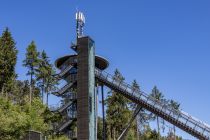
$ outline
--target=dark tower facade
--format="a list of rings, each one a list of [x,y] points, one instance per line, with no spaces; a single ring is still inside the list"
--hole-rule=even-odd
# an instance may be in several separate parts
[[[78,60],[77,85],[77,125],[78,131],[77,136],[79,140],[85,140],[89,139],[91,140],[95,140],[97,139],[96,134],[96,117],[97,119],[96,113],[96,103],[95,82],[95,72],[94,74],[95,68],[95,49],[94,42],[91,38],[87,37],[81,37],[83,38],[78,38],[77,45]]]

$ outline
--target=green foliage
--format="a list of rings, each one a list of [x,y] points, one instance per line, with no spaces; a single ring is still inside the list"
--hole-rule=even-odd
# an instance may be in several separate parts
[[[155,85],[154,88],[153,87],[152,92],[150,96],[161,102],[165,101],[164,96]],[[156,117],[157,122],[157,126],[158,134],[160,134],[160,124],[159,119],[160,119],[157,115],[153,115]]]
[[[133,91],[140,91],[140,87],[136,80],[134,80],[132,84]],[[130,102],[129,104],[131,109],[134,110],[135,110],[135,109],[137,105],[131,101]]]
[[[9,98],[13,98],[13,94],[12,90],[15,78],[16,78],[15,67],[17,60],[17,54],[18,52],[16,48],[14,39],[13,39],[11,34],[8,28],[5,29],[7,30],[5,30],[0,38],[0,91],[4,92],[2,93],[7,93],[6,97],[7,96]]]
[[[98,117],[97,124],[97,138],[98,140],[102,140],[103,138],[103,122],[102,118]]]
[[[170,106],[174,109],[179,110],[180,108],[180,104],[177,102],[173,100],[170,100],[169,102],[169,106]]]
[[[24,61],[23,59],[23,66],[24,66],[29,69],[28,70],[27,76],[28,75],[32,76],[35,75],[35,71],[38,65],[39,61],[38,57],[39,55],[39,51],[38,53],[36,45],[34,41],[33,40],[27,48],[26,57]]]
[[[133,129],[132,126],[129,130],[125,139],[128,140],[136,140],[136,131],[135,130],[137,129]]]
[[[49,127],[49,124],[45,123],[44,117],[43,115],[46,109],[46,108],[38,98],[35,98],[32,102],[32,104],[31,105],[27,104],[25,106],[25,110],[24,110],[27,114],[28,115],[28,119],[27,122],[28,122],[30,126],[29,129],[38,131],[43,133],[47,131]]]
[[[151,128],[150,127],[146,127],[146,131],[145,129],[144,133],[141,134],[140,139],[143,140],[164,140],[164,138],[159,135],[161,134],[157,134],[159,133],[155,130],[151,130]]]
[[[171,132],[170,131],[166,137],[166,140],[182,140],[182,137],[177,136],[173,136],[175,135]]]
[[[106,109],[107,119],[108,138],[111,139],[115,139],[119,137],[131,117],[131,112],[129,109],[129,100],[120,94],[115,92],[116,91],[112,91],[108,93],[108,96],[106,100],[107,110]],[[116,70],[114,79],[116,82],[120,82],[124,80],[124,78],[118,70]]]
[[[151,96],[160,101],[162,101],[164,98],[163,94],[161,93],[157,87],[158,86],[154,86],[154,88],[152,90]]]
[[[0,140],[11,140],[21,138],[23,135],[25,131],[28,126],[27,119],[27,114],[24,112],[22,112],[20,106],[11,104],[11,102],[9,102],[2,98],[0,98]]]
[[[28,103],[29,98],[28,100],[29,95],[28,97],[29,91],[29,84],[28,80],[23,81],[17,80],[14,81],[14,86],[13,90],[14,94],[13,93],[14,97],[13,102],[18,103],[16,104],[22,105],[26,104],[27,101]]]
[[[48,92],[53,89],[53,82],[55,82],[51,75],[55,74],[55,71],[50,63],[48,58],[44,50],[40,56],[38,51],[37,51],[35,43],[32,41],[30,45],[28,46],[25,59],[23,62],[23,66],[28,67],[28,73],[26,74],[31,76],[31,81],[26,80],[24,81],[16,80],[17,76],[15,72],[15,67],[17,59],[17,50],[15,46],[15,42],[13,39],[11,34],[7,28],[0,37],[0,140],[19,140],[24,137],[25,133],[29,130],[33,130],[41,132],[44,134],[53,136],[51,132],[52,130],[52,122],[59,120],[60,116],[52,113],[40,100],[39,95],[40,91],[35,85],[34,77],[37,71],[37,79],[40,80],[44,77],[45,85],[45,91]],[[30,85],[34,86],[33,87],[33,92],[34,98],[32,102],[28,102],[29,100],[29,94],[31,90]],[[53,138],[53,140],[64,140],[68,138],[62,136]]]
[[[24,61],[23,59],[23,67],[24,65],[27,69],[28,68],[27,76],[28,75],[30,75],[30,89],[29,94],[30,104],[32,101],[32,97],[33,99],[32,95],[33,97],[35,92],[35,88],[34,86],[36,82],[35,80],[34,82],[34,76],[39,63],[39,58],[38,60],[39,52],[37,50],[36,46],[34,41],[33,40],[27,48],[26,51],[26,57]]]
[[[135,136],[139,137],[141,135],[141,131],[144,131],[141,129],[145,129],[143,128],[148,125],[151,120],[155,120],[154,119],[151,113],[147,111],[143,108],[141,108],[139,113],[136,118],[135,123],[134,127],[133,125],[134,128],[135,134],[136,132]],[[138,91],[140,91],[141,93],[140,87],[136,80],[134,80],[132,84],[132,86],[133,90]],[[136,109],[137,105],[131,101],[130,106],[131,104],[131,109],[134,111]],[[136,93],[138,93],[137,91]]]
[[[50,131],[50,123],[45,120],[45,114],[46,108],[38,98],[34,99],[31,105],[27,103],[21,106],[5,100],[4,98],[0,98],[0,140],[18,140],[22,138],[27,130],[35,130],[43,133],[47,133],[47,131]]]
[[[45,92],[47,95],[47,106],[48,104],[48,98],[49,92],[51,92],[55,90],[56,89],[57,81],[53,75],[55,74],[55,69],[54,69],[52,64],[50,62],[49,58],[46,53],[45,51],[42,51],[41,55],[39,57],[39,61],[38,66],[36,70],[36,81],[37,81],[40,88],[42,92],[42,101],[44,97],[43,93],[44,94]]]
[[[173,100],[171,100],[169,101],[169,106],[171,106],[173,109],[179,110],[180,109],[180,104],[177,102]],[[173,134],[173,137],[176,137],[176,128],[175,125],[173,125],[173,133],[170,133],[169,137],[171,134]],[[174,113],[172,115],[178,115]],[[179,138],[176,138],[176,140],[178,140]],[[170,138],[170,137],[169,138]]]
[[[47,138],[49,139],[47,140],[70,140],[65,136],[51,136]]]

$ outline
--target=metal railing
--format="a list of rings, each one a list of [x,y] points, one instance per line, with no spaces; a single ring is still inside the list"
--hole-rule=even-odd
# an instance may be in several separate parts
[[[57,110],[57,111],[61,113],[62,112],[73,103],[73,101],[69,101],[69,102],[65,104]]]
[[[174,120],[175,120],[180,124],[186,127],[185,131],[195,136],[195,137],[202,138],[209,140],[210,138],[210,129],[209,125],[208,125],[197,119],[196,119],[188,114],[183,112],[184,111],[177,110],[171,107],[167,104],[162,102],[147,94],[137,89],[135,89],[130,85],[120,80],[104,71],[98,70],[100,69],[95,68],[95,76],[101,81],[99,82],[104,82],[104,84],[109,84],[113,87],[117,88],[124,94],[131,97],[132,99],[139,100],[143,102],[154,109],[158,112],[160,112]]]
[[[56,104],[49,105],[49,110],[53,112],[55,112],[64,105],[62,103],[61,101]]]
[[[69,100],[76,100],[77,99],[77,95],[76,92],[72,91],[67,93],[66,94],[65,98],[67,98]]]
[[[61,78],[69,71],[74,67],[71,65],[69,65],[57,75]]]
[[[70,87],[74,85],[74,83],[68,83],[58,91],[56,92],[60,95],[64,93],[70,88],[72,88]]]
[[[75,93],[70,93],[68,97],[68,100],[65,102],[68,102],[64,104],[63,100],[62,102],[61,100],[59,103],[52,105],[49,106],[50,111],[55,112],[60,112],[60,113],[67,109],[71,104],[72,106],[72,103],[74,103],[76,99],[76,97],[77,97]]]
[[[75,73],[70,73],[69,75],[65,77],[65,80],[69,82],[77,81],[77,74]]]
[[[72,122],[74,122],[76,119],[77,113],[75,112],[71,117],[67,116],[65,116],[61,122],[56,125],[58,126],[55,126],[55,130],[58,132],[63,132],[61,131],[65,130],[65,128],[67,128],[70,124],[71,126]]]
[[[65,121],[61,123],[62,124],[58,127],[57,131],[60,132],[61,132],[70,125],[71,125],[74,120],[73,119],[69,119]]]
[[[77,62],[77,60],[76,56],[74,56],[69,58],[64,62],[63,62],[61,66],[60,65],[59,69],[63,70],[68,66],[74,64],[78,63]]]

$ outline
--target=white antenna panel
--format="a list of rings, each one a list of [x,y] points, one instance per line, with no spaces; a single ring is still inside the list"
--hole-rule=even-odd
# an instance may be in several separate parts
[[[76,20],[80,22],[85,23],[85,18],[83,13],[81,12],[77,12],[76,15]]]

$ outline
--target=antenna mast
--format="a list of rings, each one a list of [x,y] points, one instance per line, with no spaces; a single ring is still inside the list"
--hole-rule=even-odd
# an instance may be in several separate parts
[[[83,13],[79,11],[77,11],[76,14],[76,26],[77,40],[78,38],[83,36],[83,29],[85,22],[85,18]]]

